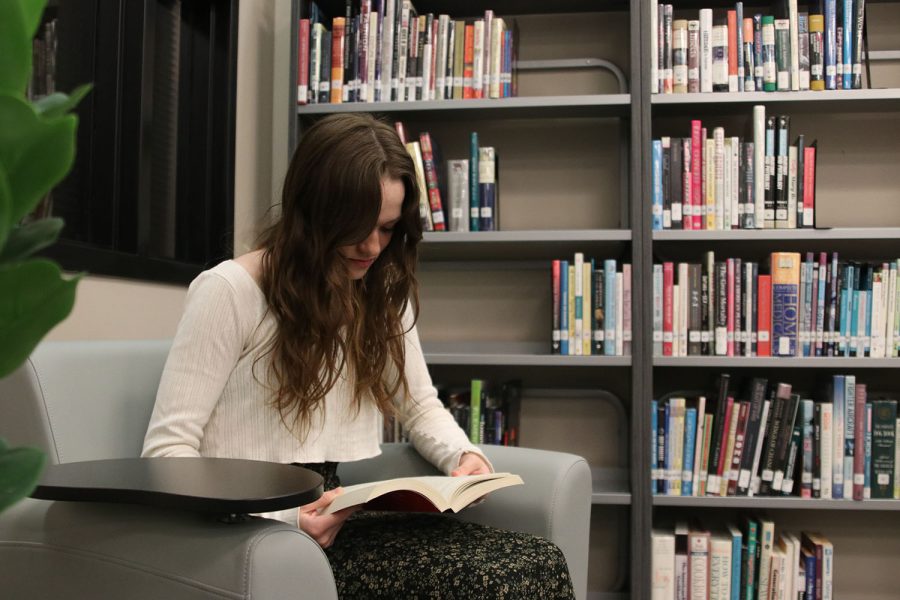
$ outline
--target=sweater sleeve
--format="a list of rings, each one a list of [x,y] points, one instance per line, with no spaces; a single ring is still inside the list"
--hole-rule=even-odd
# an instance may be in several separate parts
[[[451,471],[457,467],[463,454],[470,451],[483,458],[486,464],[493,470],[492,465],[478,448],[469,441],[468,437],[441,402],[433,385],[427,368],[416,328],[412,327],[405,335],[405,347],[406,375],[409,387],[409,397],[399,399],[398,406],[400,419],[409,433],[411,442],[420,454],[444,473],[449,475]],[[412,317],[409,312],[403,317],[407,328]]]
[[[164,368],[143,447],[142,456],[200,456],[199,450],[205,427],[240,356],[245,338],[243,321],[236,290],[220,274],[205,272],[192,282],[186,297],[185,309]]]

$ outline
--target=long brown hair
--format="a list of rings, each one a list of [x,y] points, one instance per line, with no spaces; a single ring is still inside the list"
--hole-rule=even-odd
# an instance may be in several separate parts
[[[400,390],[407,395],[402,316],[411,303],[414,320],[419,315],[416,276],[417,245],[422,237],[418,208],[419,193],[414,164],[393,128],[367,114],[338,114],[321,119],[304,133],[291,161],[284,183],[280,219],[263,234],[261,288],[279,324],[268,350],[276,389],[273,406],[278,409],[284,422],[305,437],[313,411],[320,406],[345,369],[354,383],[357,411],[368,398],[385,414],[392,412],[392,399]],[[381,207],[382,181],[385,177],[402,180],[405,192],[400,216],[389,243],[362,279],[353,280],[338,252],[340,247],[355,244],[368,237],[377,224]]]

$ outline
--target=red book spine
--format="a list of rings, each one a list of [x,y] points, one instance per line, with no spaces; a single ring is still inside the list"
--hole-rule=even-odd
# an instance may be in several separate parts
[[[804,147],[804,171],[802,175],[804,184],[803,197],[803,206],[804,210],[803,227],[814,227],[815,223],[815,177],[816,149],[815,145]]]
[[[758,332],[757,353],[760,357],[767,356],[771,356],[771,275],[758,275],[758,317],[757,328]]]
[[[718,476],[719,486],[707,491],[714,495],[720,495],[722,476],[727,478],[730,468],[730,464],[729,460],[731,457],[727,455],[728,438],[730,433],[730,425],[734,408],[734,399],[731,395],[727,397],[725,415],[721,432],[721,443],[716,475]]]
[[[728,71],[729,91],[737,91],[738,68],[737,51],[737,22],[735,10],[728,10],[727,15],[728,47]]]
[[[867,395],[866,384],[857,383],[855,387],[854,410],[854,435],[855,439],[854,446],[852,491],[854,500],[864,500],[865,471],[865,454],[864,450],[866,431],[866,403]]]
[[[703,228],[704,219],[703,218],[703,153],[704,139],[702,136],[702,124],[700,120],[692,120],[691,127],[691,177],[692,181],[691,192],[692,215],[690,220],[692,229],[698,230]]]
[[[674,266],[672,262],[663,262],[663,356],[673,356],[673,296],[674,274]]]
[[[437,171],[435,166],[432,146],[429,132],[424,132],[419,135],[426,184],[428,189],[428,195],[435,231],[445,231],[446,227],[437,177]]]
[[[560,332],[560,260],[554,259],[551,264],[551,279],[552,301],[552,343],[551,350],[552,354],[560,354],[560,341],[561,337]]]
[[[308,100],[309,86],[309,47],[310,23],[309,19],[301,19],[299,22],[298,37],[298,68],[297,87],[297,103],[303,105],[307,104]]]
[[[727,292],[727,356],[734,356],[735,317],[736,300],[735,297],[735,270],[734,259],[729,258],[726,262]]]

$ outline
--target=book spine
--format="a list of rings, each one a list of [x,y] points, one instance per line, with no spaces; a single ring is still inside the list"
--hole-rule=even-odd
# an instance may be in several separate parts
[[[711,43],[712,55],[712,91],[717,92],[726,92],[729,90],[728,39],[728,28],[727,23],[723,18],[716,21],[712,28],[712,39]]]
[[[799,44],[799,27],[798,0],[788,0],[788,7],[789,35],[789,68],[790,80],[789,89],[792,91],[800,91],[799,62],[799,57],[800,53]]]
[[[298,53],[297,104],[304,105],[309,102],[310,42],[310,19],[300,19],[298,30]]]
[[[837,42],[836,35],[837,29],[836,6],[837,0],[823,0],[824,6],[824,55],[825,77],[825,89],[832,90],[837,89]]]
[[[789,228],[788,191],[789,145],[788,141],[789,137],[790,117],[785,115],[780,115],[776,118],[775,129],[776,138],[775,155],[775,184],[774,188],[775,194],[775,228]]]
[[[814,91],[821,91],[825,89],[824,64],[825,59],[824,18],[823,14],[810,14],[809,21],[810,81],[810,89]]]
[[[810,89],[810,45],[809,22],[809,15],[806,11],[798,14],[798,57],[799,91],[805,91]]]
[[[478,162],[479,168],[478,184],[479,188],[479,214],[480,218],[479,231],[494,231],[498,230],[496,216],[497,209],[496,202],[496,152],[492,146],[478,148],[479,158]]]
[[[688,38],[687,63],[688,67],[687,76],[687,91],[690,93],[700,93],[700,69],[701,59],[700,20],[688,20]],[[656,3],[651,2],[651,6]]]
[[[481,418],[482,400],[484,381],[479,379],[472,379],[470,385],[470,410],[469,439],[474,444],[481,444]]]
[[[469,231],[469,213],[470,209],[469,200],[469,159],[454,159],[447,161],[448,180],[447,185],[449,208],[449,231]]]
[[[727,82],[729,92],[735,92],[739,91],[738,86],[739,79],[738,40],[738,27],[737,14],[736,10],[727,10],[726,15],[727,39],[727,65],[728,69]]]
[[[875,400],[872,404],[872,489],[871,498],[886,499],[894,498],[895,476],[896,431],[897,415],[897,402],[893,400]],[[862,388],[865,395],[865,385],[858,385],[857,389]]]
[[[560,307],[561,309],[560,298],[561,293],[560,286],[560,261],[556,259],[551,261],[551,295],[552,311],[551,334],[551,354],[560,354],[560,341],[561,337],[560,332]]]
[[[772,342],[774,346],[774,356],[796,356],[798,326],[797,318],[799,309],[799,285],[800,257],[799,253],[775,252],[771,257],[772,291]]]
[[[561,259],[560,264],[560,355],[569,355],[569,320],[568,316],[569,312],[569,288],[570,284],[568,275],[569,271],[569,262]]]
[[[593,289],[592,295],[594,300],[593,315],[593,341],[592,354],[601,355],[604,353],[604,349],[605,325],[604,320],[605,310],[604,306],[605,292],[605,282],[603,269],[598,269],[594,268],[592,273]],[[659,275],[661,283],[661,269]],[[659,300],[661,308],[661,295]]]
[[[681,19],[675,19],[672,24],[672,62],[673,84],[673,93],[686,93],[688,89],[688,24],[687,20]]]
[[[700,93],[713,92],[713,13],[712,9],[706,8],[701,8],[699,12],[700,38]]]
[[[776,47],[775,19],[771,16],[763,16],[761,21],[762,37],[763,91],[775,91],[777,87]]]
[[[438,175],[433,152],[431,137],[429,132],[424,132],[420,134],[420,142],[424,172],[432,218],[433,226],[435,231],[446,231],[446,225],[442,200],[438,183]]]

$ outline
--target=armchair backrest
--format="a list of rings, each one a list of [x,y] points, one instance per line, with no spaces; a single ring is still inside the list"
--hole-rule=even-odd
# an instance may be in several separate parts
[[[12,446],[34,446],[44,450],[51,464],[139,456],[154,403],[157,389],[172,340],[134,341],[74,341],[42,343],[25,363],[11,375],[0,380],[0,435]]]

